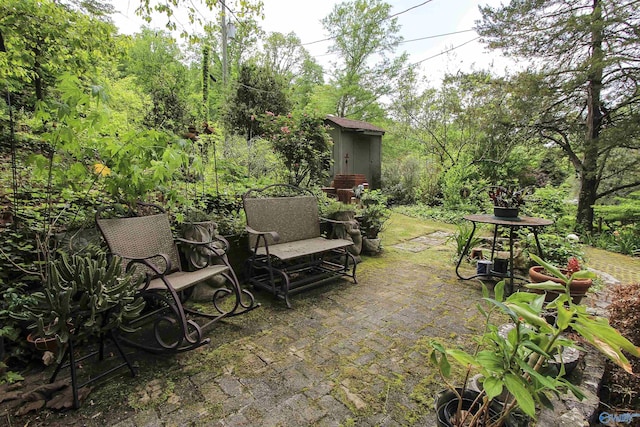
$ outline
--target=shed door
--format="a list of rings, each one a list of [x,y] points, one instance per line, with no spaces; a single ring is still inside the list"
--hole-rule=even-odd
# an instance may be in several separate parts
[[[353,157],[353,169],[352,173],[357,174],[365,174],[369,183],[371,179],[370,168],[371,155],[370,150],[370,139],[366,136],[359,135],[354,138],[353,147],[354,152]]]

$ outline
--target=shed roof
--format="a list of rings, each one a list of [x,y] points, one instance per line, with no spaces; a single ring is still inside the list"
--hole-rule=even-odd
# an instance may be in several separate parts
[[[344,130],[349,130],[357,132],[369,133],[378,134],[384,134],[386,131],[367,122],[355,120],[329,115],[325,120],[339,126]]]

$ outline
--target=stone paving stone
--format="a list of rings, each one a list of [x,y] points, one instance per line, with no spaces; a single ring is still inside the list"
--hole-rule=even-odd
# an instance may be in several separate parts
[[[112,425],[112,427],[136,427],[136,425],[133,419],[126,419],[122,421]]]
[[[342,403],[330,395],[325,395],[317,401],[318,405],[334,418],[340,420],[344,420],[348,417],[352,415],[350,409]]]
[[[191,405],[191,406],[183,408],[161,417],[164,427],[185,427],[199,424],[199,420],[206,418],[208,414],[207,410],[198,405]]]
[[[223,376],[216,378],[215,381],[226,394],[232,397],[240,396],[243,392],[243,388],[242,385],[238,379],[230,375],[223,375]]]
[[[198,389],[203,396],[204,400],[208,402],[221,402],[227,399],[227,395],[213,379],[210,382],[204,383],[199,386],[198,385]]]
[[[308,397],[315,400],[319,399],[324,396],[329,394],[333,388],[333,382],[327,381],[321,381],[304,391],[304,394]]]
[[[222,410],[223,414],[225,417],[251,405],[251,404],[255,402],[255,397],[248,395],[241,395],[236,397],[230,397],[221,402]]]
[[[326,415],[326,410],[316,405],[313,400],[308,398],[303,394],[297,394],[283,403],[294,412],[299,414],[304,421],[304,425],[311,425]]]
[[[255,424],[242,413],[236,413],[226,417],[223,421],[223,425],[231,427],[255,426]]]
[[[266,382],[261,378],[240,378],[239,380],[244,387],[245,390],[249,393],[256,399],[258,399],[273,392],[273,391],[267,382]]]
[[[136,426],[137,427],[156,427],[161,424],[160,418],[154,409],[149,409],[142,412],[138,413],[133,416],[133,420]]]
[[[283,373],[284,378],[283,381],[283,386],[290,390],[301,390],[308,387],[312,385],[312,381],[297,369],[292,367],[284,372]]]

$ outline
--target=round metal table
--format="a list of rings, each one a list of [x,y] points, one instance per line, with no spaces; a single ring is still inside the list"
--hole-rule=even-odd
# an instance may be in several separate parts
[[[553,221],[547,219],[541,218],[522,216],[515,218],[507,218],[486,214],[465,215],[464,219],[472,222],[473,227],[464,249],[460,256],[456,266],[456,274],[460,279],[467,280],[482,276],[485,277],[489,276],[504,277],[509,279],[508,283],[505,289],[507,295],[513,292],[514,268],[513,263],[514,253],[513,249],[514,235],[515,230],[519,228],[528,228],[533,232],[537,247],[539,256],[543,259],[543,255],[537,233],[538,228],[544,227],[553,224]],[[478,222],[479,223],[495,225],[491,253],[491,261],[493,261],[498,230],[499,227],[509,228],[509,249],[510,253],[509,260],[509,272],[506,274],[499,274],[495,272],[488,274],[478,274],[467,277],[462,276],[459,272],[460,265],[469,250],[470,244],[474,236]]]

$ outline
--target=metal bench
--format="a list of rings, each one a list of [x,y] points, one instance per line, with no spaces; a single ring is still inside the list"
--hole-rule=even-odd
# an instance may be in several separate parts
[[[247,262],[247,278],[254,287],[265,289],[286,302],[287,307],[291,308],[289,296],[334,279],[345,276],[350,277],[356,284],[356,258],[347,250],[354,242],[346,239],[328,239],[321,235],[320,225],[321,221],[344,224],[348,222],[319,218],[317,198],[310,191],[284,184],[276,184],[264,188],[250,190],[243,195],[243,204],[246,216],[250,248],[252,255]]]
[[[125,271],[135,270],[135,274],[145,275],[140,291],[141,295],[147,302],[147,308],[132,326],[140,326],[141,332],[152,328],[153,334],[140,333],[144,336],[128,335],[120,339],[127,344],[152,352],[189,350],[211,342],[203,334],[208,327],[225,318],[245,313],[258,307],[251,293],[241,288],[225,253],[229,244],[220,236],[215,236],[210,242],[199,242],[182,239],[174,239],[168,216],[162,208],[154,205],[139,204],[137,212],[120,208],[120,214],[114,214],[116,207],[101,209],[96,213],[96,223],[111,253],[122,257]],[[185,304],[189,293],[195,285],[214,278],[223,278],[223,284],[213,292],[211,310],[203,311],[192,308]],[[182,271],[177,244],[195,246],[208,257],[208,262],[194,271]],[[147,215],[141,215],[140,211],[144,211]]]

